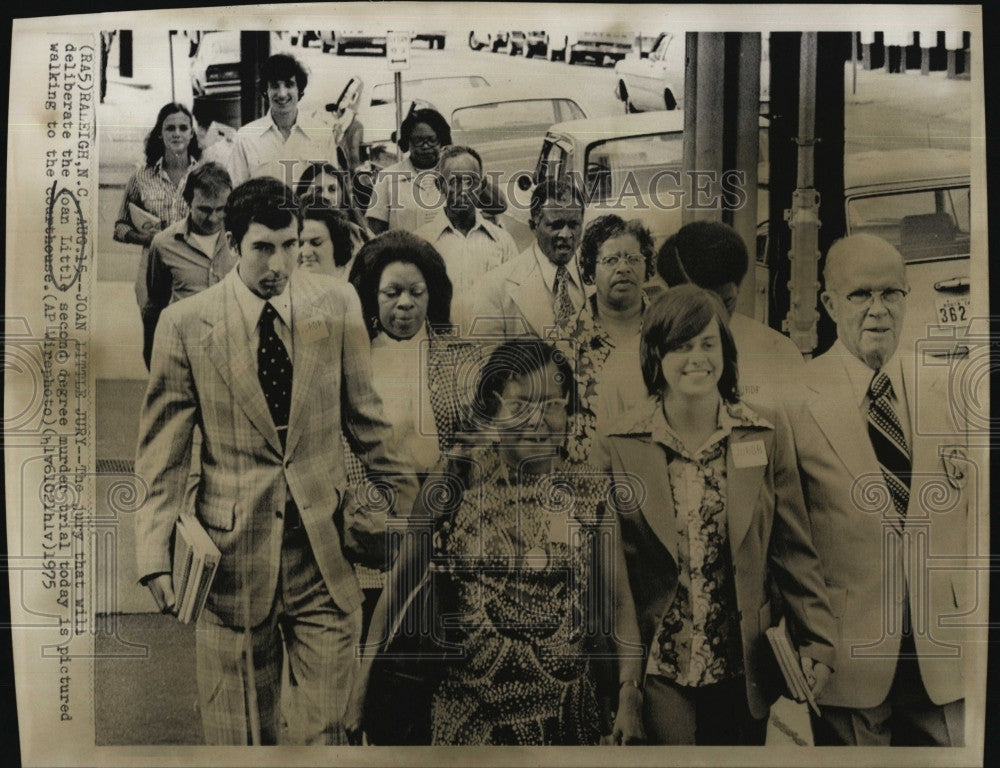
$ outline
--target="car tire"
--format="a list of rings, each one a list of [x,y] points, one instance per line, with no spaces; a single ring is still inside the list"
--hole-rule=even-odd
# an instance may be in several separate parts
[[[321,45],[323,54],[329,53],[331,49],[332,51],[332,46],[328,44],[324,41]]]
[[[564,47],[561,49],[553,49],[551,40],[547,52],[547,56],[548,60],[553,62],[558,61],[565,61],[568,48],[568,42],[564,37]]]
[[[533,49],[531,45],[526,43],[521,49],[521,53],[524,58],[529,59],[533,57],[534,53]]]
[[[521,50],[513,43],[509,41],[507,48],[507,52],[509,56],[516,56]]]
[[[570,65],[576,64],[579,60],[576,53],[568,45],[565,54],[565,58],[566,62]]]
[[[671,111],[677,109],[677,103],[676,99],[670,90],[667,88],[664,92],[664,102],[666,110]]]
[[[437,47],[438,50],[444,50],[445,46],[445,36],[441,36],[437,38],[436,37]]]

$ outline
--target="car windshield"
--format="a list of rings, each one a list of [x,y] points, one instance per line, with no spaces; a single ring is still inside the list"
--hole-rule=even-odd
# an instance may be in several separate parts
[[[681,172],[683,152],[683,133],[679,132],[621,138],[591,144],[587,151],[585,166],[585,183],[590,202],[614,201],[621,197],[644,198],[653,195],[663,197],[669,189],[675,189],[677,185],[672,178],[660,172]]]
[[[883,238],[898,248],[908,262],[954,255],[968,255],[970,248],[970,186],[958,186],[849,198],[847,205],[847,226],[850,234],[869,233]]]
[[[478,105],[456,109],[452,114],[451,125],[454,143],[475,146],[477,141],[487,142],[508,139],[531,138],[544,133],[552,124],[564,121],[584,118],[585,114],[575,102],[569,99],[526,99]]]

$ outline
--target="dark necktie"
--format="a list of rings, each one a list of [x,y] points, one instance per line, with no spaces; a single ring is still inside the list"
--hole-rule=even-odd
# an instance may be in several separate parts
[[[911,461],[909,449],[899,420],[892,406],[893,388],[888,376],[882,371],[874,375],[869,389],[868,432],[877,459],[888,487],[901,531],[905,519],[910,495]]]
[[[279,319],[277,312],[269,302],[265,302],[260,318],[260,337],[258,351],[258,378],[283,448],[285,444],[289,415],[292,384],[292,363],[285,346],[277,334],[275,328],[275,321]]]
[[[554,317],[557,324],[563,328],[567,328],[574,313],[575,308],[569,292],[570,275],[566,265],[558,265],[556,272],[553,291],[554,297]]]

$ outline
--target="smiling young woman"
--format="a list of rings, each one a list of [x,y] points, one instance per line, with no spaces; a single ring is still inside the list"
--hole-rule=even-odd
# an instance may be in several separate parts
[[[833,666],[835,625],[810,530],[785,411],[761,407],[758,413],[739,401],[736,349],[726,321],[726,309],[715,293],[685,284],[663,292],[644,314],[640,356],[649,399],[624,416],[607,437],[601,452],[617,484],[626,490],[614,500],[647,661],[643,685],[643,723],[651,744],[763,745],[769,708],[777,696],[780,680],[771,676],[765,631],[780,617],[771,615],[770,590],[776,586],[798,645],[802,668],[815,696],[820,694]]]

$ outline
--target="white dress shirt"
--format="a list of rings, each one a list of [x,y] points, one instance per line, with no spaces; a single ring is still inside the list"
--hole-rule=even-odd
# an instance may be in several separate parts
[[[338,168],[338,163],[334,135],[330,126],[304,113],[300,108],[287,140],[275,123],[270,113],[245,125],[237,132],[229,159],[229,166],[234,188],[249,179],[265,176],[271,176],[293,187],[309,164],[315,162],[328,162]]]

